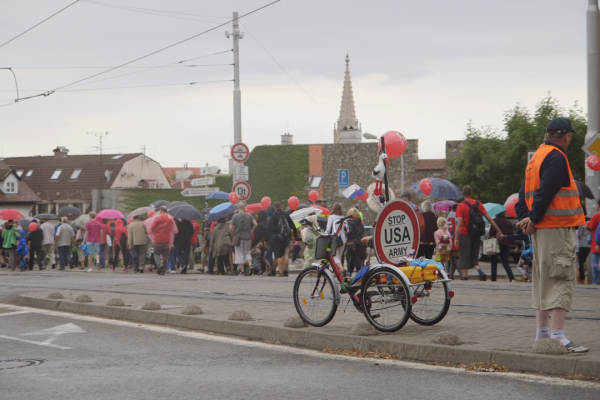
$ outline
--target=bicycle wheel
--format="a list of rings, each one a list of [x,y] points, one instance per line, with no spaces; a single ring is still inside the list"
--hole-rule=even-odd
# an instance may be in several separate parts
[[[319,268],[312,266],[303,270],[298,276],[295,282],[293,292],[294,305],[300,317],[309,325],[319,327],[326,325],[333,319],[337,309],[337,305],[335,301],[335,292],[334,287],[335,283],[330,280],[328,275],[324,273],[317,277]]]
[[[363,306],[364,314],[368,322],[378,330],[384,332],[394,332],[402,328],[407,322],[411,312],[411,305],[410,292],[408,287],[398,273],[391,268],[383,267],[368,273],[364,280],[361,292],[361,303]]]
[[[418,299],[416,303],[412,305],[412,309],[410,317],[414,322],[423,325],[433,325],[441,321],[449,311],[450,301],[448,297],[448,286],[447,282],[439,281],[433,281],[431,282],[424,282],[415,287],[413,285],[414,294]]]

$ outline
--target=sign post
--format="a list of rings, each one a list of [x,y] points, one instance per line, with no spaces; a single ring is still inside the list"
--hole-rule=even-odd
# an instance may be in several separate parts
[[[342,169],[338,170],[338,185],[339,189],[344,189],[348,188],[350,184],[349,183],[350,179],[349,178],[349,170],[347,169]]]
[[[233,187],[233,192],[237,194],[239,198],[239,200],[245,201],[249,199],[251,195],[251,189],[250,185],[246,182],[242,181],[235,183]]]
[[[239,182],[243,181],[246,182],[249,180],[248,167],[241,164],[239,164],[234,166],[234,180],[235,182]]]
[[[211,193],[218,191],[219,191],[219,187],[207,187],[205,188],[192,188],[184,189],[181,193],[182,196],[187,197],[206,196]]]
[[[379,212],[373,225],[375,226],[374,233],[375,254],[379,262],[388,264],[397,265],[402,257],[414,256],[417,254],[420,238],[420,229],[416,213],[412,208],[409,203],[399,199],[395,199],[388,202]]]
[[[190,182],[191,186],[197,187],[198,186],[205,186],[214,184],[215,180],[214,177],[209,177],[207,178],[198,178],[194,179]]]
[[[218,173],[219,169],[217,166],[209,166],[207,167],[202,167],[200,170],[200,174],[203,175],[214,175]]]
[[[231,151],[231,156],[234,161],[240,163],[242,163],[248,160],[249,156],[249,150],[247,146],[243,143],[237,143],[232,146]]]

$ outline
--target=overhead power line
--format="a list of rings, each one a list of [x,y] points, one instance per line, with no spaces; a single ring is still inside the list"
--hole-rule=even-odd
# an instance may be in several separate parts
[[[67,89],[60,91],[63,92],[88,91],[103,90],[125,89],[136,88],[157,87],[162,86],[170,86],[193,85],[206,83],[229,82],[233,79],[228,79],[226,80],[222,80],[204,81],[184,83],[157,84],[149,85],[139,85],[131,86],[111,87],[95,88],[79,89]],[[30,89],[28,90],[20,90],[24,92],[39,91],[39,90]],[[11,91],[9,90],[0,90],[1,91]]]
[[[46,21],[70,7],[76,3],[80,1],[81,0],[77,0],[72,3],[43,20],[25,31],[16,36],[4,43],[0,45],[0,48],[13,41],[19,37],[30,31],[36,27],[40,25]]]
[[[133,69],[156,68],[178,68],[193,67],[191,68],[200,67],[219,66],[234,65],[230,63],[222,63],[220,64],[207,64],[193,65],[195,64],[187,65],[175,65],[153,66],[135,66],[121,67],[124,69]],[[75,66],[71,67],[65,66],[50,66],[46,67],[10,67],[14,70],[23,69],[101,69],[112,68],[109,66],[96,67],[92,66]],[[228,52],[232,50],[227,50]]]
[[[57,91],[76,84],[93,78],[141,60],[166,50],[186,42],[215,30],[232,22],[234,20],[230,20],[200,33],[150,53],[120,65],[79,80],[73,82],[39,94],[19,99],[19,101],[27,100],[36,97],[42,96],[46,97]],[[276,0],[272,2],[253,10],[238,17],[238,20],[242,18],[255,13],[281,1],[282,0]]]
[[[148,11],[152,11],[161,13],[165,13],[181,15],[194,16],[209,18],[217,18],[228,19],[229,17],[218,16],[204,15],[195,14],[170,11],[145,8],[130,6],[116,5],[118,4],[104,2],[95,0],[84,0],[84,1],[101,5],[112,6],[124,8],[141,10]]]
[[[308,91],[303,88],[292,76],[274,57],[261,43],[252,33],[248,31],[247,25],[241,24],[243,27],[258,44],[271,58],[288,76],[315,104],[319,107],[333,120],[335,120],[327,111],[324,107],[319,104],[308,92]]]

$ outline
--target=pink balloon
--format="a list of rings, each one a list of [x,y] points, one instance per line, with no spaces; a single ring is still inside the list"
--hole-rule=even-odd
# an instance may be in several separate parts
[[[229,195],[229,201],[233,204],[237,204],[238,200],[239,202],[239,197],[236,192],[231,192]]]
[[[600,169],[600,157],[596,155],[591,155],[593,156],[589,156],[586,160],[586,163],[589,168],[594,171],[599,171]]]
[[[431,193],[432,189],[432,182],[428,179],[423,179],[420,183],[419,188],[420,186],[421,191],[426,195],[428,195]]]
[[[271,199],[268,197],[263,197],[261,201],[261,206],[263,210],[267,210],[270,207],[271,203]]]
[[[294,211],[298,208],[299,204],[299,201],[297,197],[293,196],[291,196],[288,200],[288,205],[292,211]]]
[[[36,230],[37,230],[38,226],[38,224],[34,222],[33,222],[29,224],[29,231],[32,232]]]
[[[385,139],[385,143],[386,153],[389,158],[396,158],[401,156],[405,151],[407,146],[407,142],[404,136],[400,132],[394,131],[388,131],[381,136]],[[381,141],[379,141],[379,148],[381,151]]]
[[[157,211],[152,210],[148,212],[148,217],[150,218],[154,216],[156,212]]]
[[[309,198],[313,203],[317,201],[318,199],[318,192],[315,190],[311,190],[309,193]]]

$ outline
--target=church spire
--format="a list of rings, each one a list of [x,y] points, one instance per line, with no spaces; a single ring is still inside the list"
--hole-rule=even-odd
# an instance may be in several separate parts
[[[334,133],[334,143],[340,143],[340,132],[345,131],[360,131],[359,124],[356,115],[353,94],[350,74],[349,65],[350,59],[347,53],[346,58],[346,67],[342,98],[340,113],[337,123],[337,126]]]

